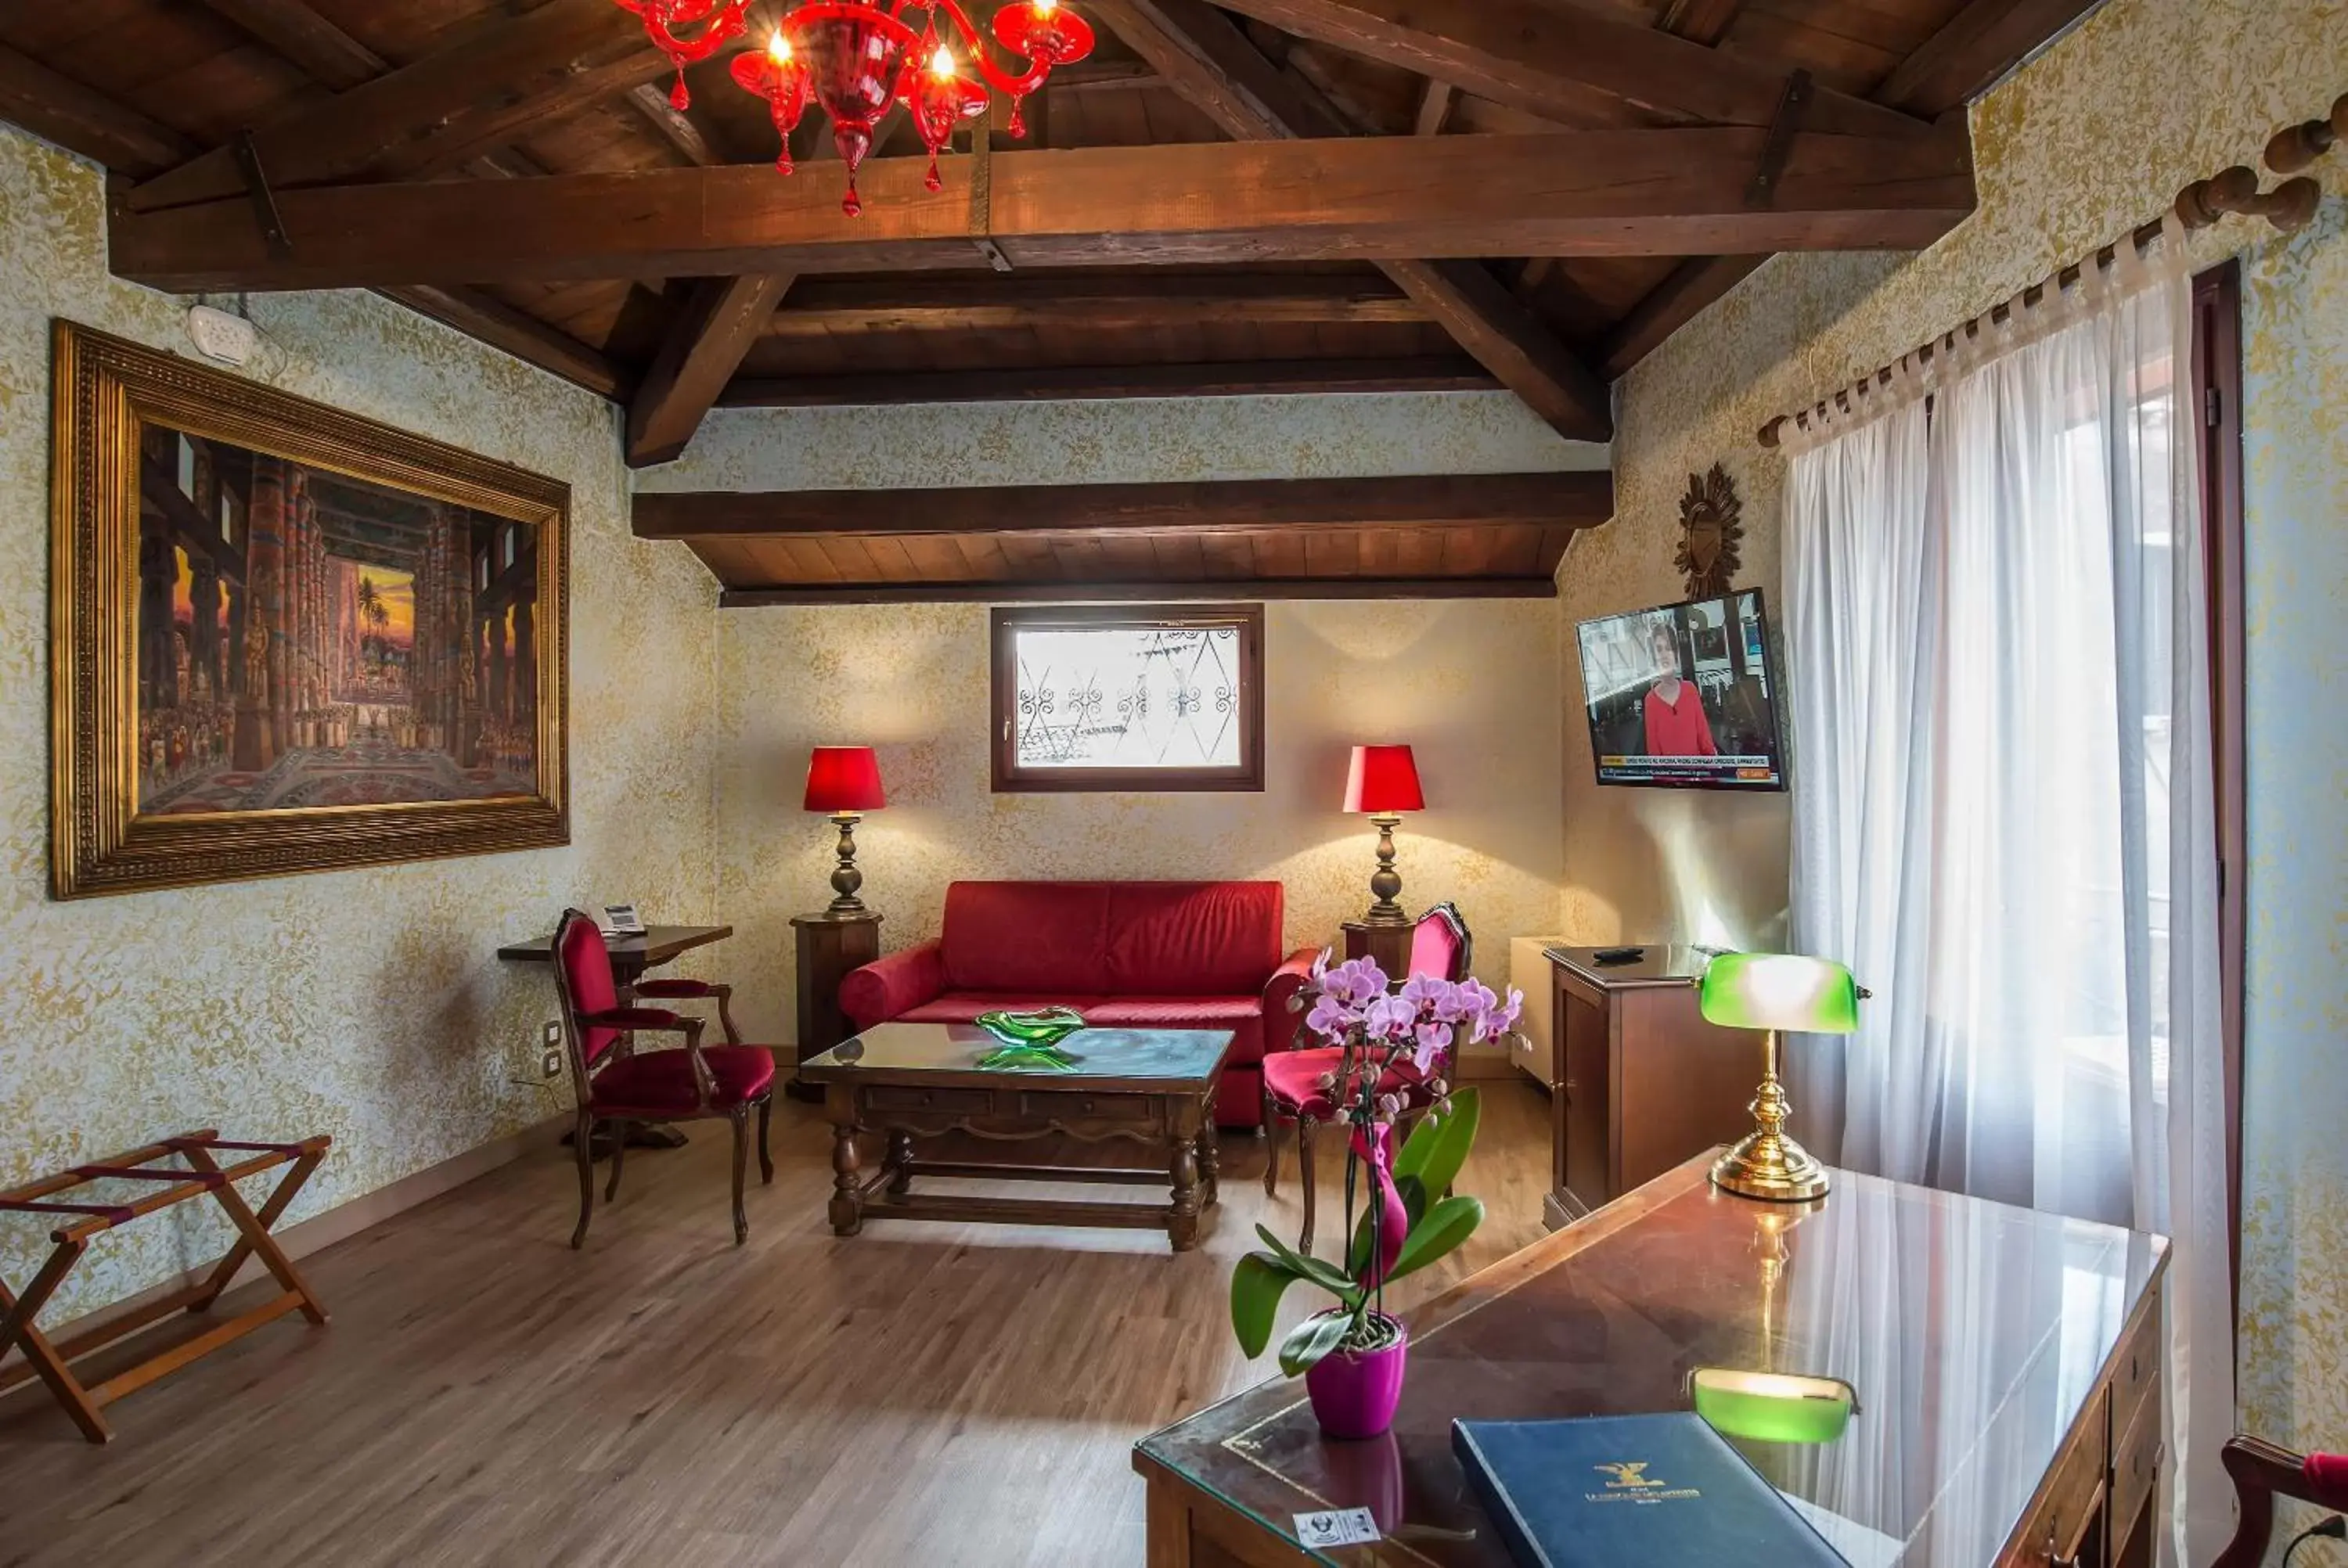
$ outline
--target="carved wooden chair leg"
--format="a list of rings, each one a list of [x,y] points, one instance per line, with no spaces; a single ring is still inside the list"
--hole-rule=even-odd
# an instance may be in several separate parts
[[[740,1106],[729,1114],[733,1137],[732,1158],[732,1203],[736,1245],[741,1245],[747,1241],[747,1226],[744,1203],[747,1140],[747,1106]]]
[[[1261,1095],[1261,1130],[1266,1133],[1266,1167],[1264,1178],[1264,1190],[1267,1197],[1276,1196],[1276,1184],[1279,1163],[1280,1132],[1275,1106],[1267,1086]]]
[[[574,1146],[579,1179],[581,1205],[579,1218],[570,1244],[573,1250],[581,1248],[588,1230],[594,1202],[592,1143],[592,1120],[582,1106],[577,1117],[574,1136]]]
[[[1301,1252],[1310,1254],[1312,1247],[1315,1217],[1315,1176],[1313,1147],[1313,1118],[1301,1112],[1297,1119],[1302,1194],[1303,1205],[1303,1220],[1298,1245]]]
[[[615,1201],[621,1180],[630,1127],[630,1123],[623,1120],[613,1119],[606,1123],[612,1142],[610,1172],[603,1200],[608,1204]]]
[[[771,1184],[774,1178],[774,1166],[769,1149],[769,1127],[772,1105],[772,1093],[758,1102],[757,1120],[757,1152],[760,1163],[762,1184]]]

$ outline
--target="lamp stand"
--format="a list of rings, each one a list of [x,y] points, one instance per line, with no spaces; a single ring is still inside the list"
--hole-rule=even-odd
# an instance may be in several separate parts
[[[1750,1107],[1757,1127],[1713,1163],[1710,1173],[1712,1184],[1739,1195],[1775,1202],[1803,1202],[1823,1196],[1830,1187],[1825,1166],[1781,1130],[1791,1110],[1779,1080],[1779,1040],[1776,1030],[1765,1033],[1765,1076]]]
[[[1375,898],[1362,923],[1376,927],[1397,927],[1410,925],[1409,916],[1395,899],[1402,887],[1402,880],[1395,866],[1395,847],[1392,835],[1402,820],[1397,815],[1371,815],[1370,821],[1380,832],[1376,853],[1378,866],[1368,884]]]
[[[839,832],[837,848],[838,866],[829,877],[836,896],[828,907],[828,914],[840,917],[860,917],[868,913],[866,907],[857,896],[862,881],[861,872],[856,867],[853,828],[860,819],[860,813],[838,813],[829,817]]]

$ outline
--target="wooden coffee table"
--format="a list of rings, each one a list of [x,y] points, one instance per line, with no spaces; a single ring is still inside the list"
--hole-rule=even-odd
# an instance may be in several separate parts
[[[835,1235],[856,1235],[867,1217],[1164,1229],[1177,1252],[1197,1245],[1200,1211],[1216,1201],[1218,1161],[1212,1114],[1216,1085],[1234,1036],[1228,1030],[1087,1029],[1067,1038],[1061,1048],[1076,1061],[1073,1069],[980,1069],[975,1063],[1000,1043],[975,1025],[894,1022],[878,1026],[799,1064],[800,1077],[824,1086],[827,1114],[834,1128],[835,1189],[828,1212]],[[1009,1160],[931,1161],[915,1157],[914,1140],[958,1132],[1008,1144],[1061,1133],[1083,1142],[1137,1141],[1162,1151],[1163,1163],[1139,1169],[1034,1164]],[[913,1182],[932,1175],[1026,1182],[1169,1183],[1171,1199],[1163,1204],[917,1193]],[[865,1174],[856,1139],[863,1130],[886,1132],[886,1152],[880,1170]]]

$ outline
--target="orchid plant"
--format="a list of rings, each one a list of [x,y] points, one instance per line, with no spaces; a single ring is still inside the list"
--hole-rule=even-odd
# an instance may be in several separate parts
[[[1303,1319],[1283,1340],[1278,1355],[1283,1373],[1297,1376],[1333,1352],[1374,1349],[1398,1337],[1398,1327],[1382,1312],[1384,1286],[1449,1255],[1474,1233],[1485,1214],[1480,1199],[1449,1192],[1476,1137],[1480,1104],[1474,1090],[1451,1090],[1445,1081],[1455,1044],[1499,1039],[1512,1032],[1523,1001],[1513,988],[1503,999],[1479,982],[1415,975],[1396,989],[1375,960],[1364,958],[1332,965],[1325,950],[1312,968],[1305,1030],[1342,1054],[1317,1086],[1350,1129],[1344,1192],[1346,1256],[1341,1265],[1292,1249],[1262,1224],[1255,1228],[1268,1249],[1242,1256],[1232,1276],[1231,1308],[1235,1335],[1247,1356],[1260,1355],[1269,1343],[1280,1300],[1290,1284],[1303,1279],[1336,1297],[1337,1307]],[[1395,1122],[1422,1102],[1426,1110],[1395,1152]]]

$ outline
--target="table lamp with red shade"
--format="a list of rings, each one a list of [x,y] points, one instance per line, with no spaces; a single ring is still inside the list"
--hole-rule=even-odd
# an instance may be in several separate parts
[[[856,866],[852,828],[864,812],[883,808],[886,803],[874,752],[870,746],[819,746],[812,748],[803,801],[804,810],[828,814],[839,830],[838,864],[829,879],[836,894],[826,913],[835,917],[860,917],[868,913],[858,895],[863,878]]]
[[[1399,825],[1401,813],[1424,809],[1423,794],[1409,744],[1377,744],[1354,746],[1343,810],[1367,815],[1381,835],[1376,851],[1378,866],[1369,884],[1375,899],[1362,922],[1372,927],[1401,927],[1410,925],[1410,917],[1396,900],[1403,883],[1394,866],[1395,852],[1392,831]]]

